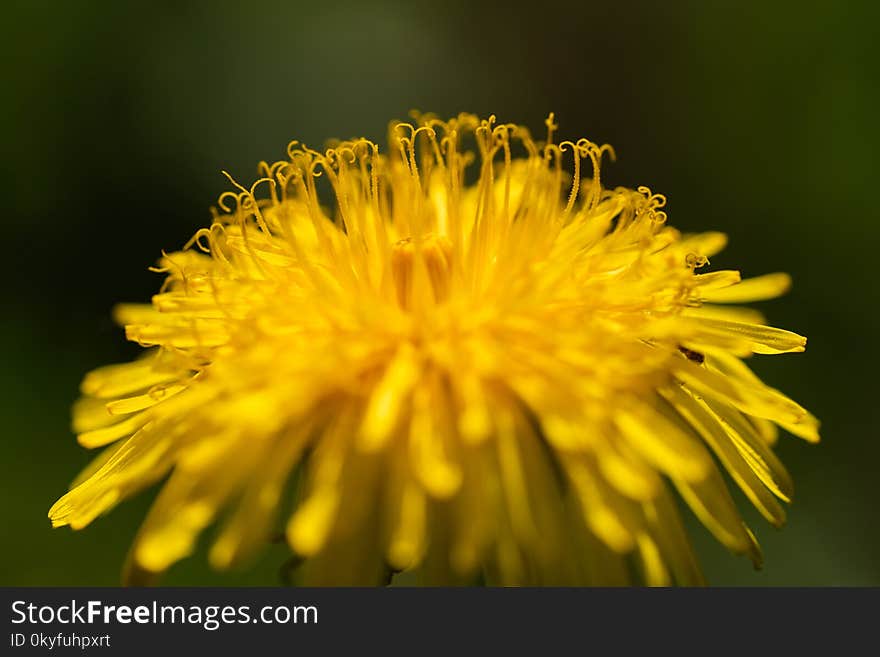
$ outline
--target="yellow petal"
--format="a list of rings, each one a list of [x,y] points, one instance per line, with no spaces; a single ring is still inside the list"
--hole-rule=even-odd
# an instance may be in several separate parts
[[[111,415],[129,414],[149,408],[173,396],[186,389],[186,385],[172,385],[165,387],[156,387],[149,392],[144,394],[122,399],[115,400],[106,404],[106,408]]]
[[[635,546],[635,538],[638,531],[638,525],[627,512],[623,498],[616,500],[603,485],[601,479],[587,462],[567,458],[563,464],[579,501],[584,520],[592,532],[611,549],[619,553],[629,552]]]
[[[417,483],[411,480],[404,484],[397,499],[391,509],[392,524],[393,528],[389,542],[387,556],[389,565],[396,570],[403,570],[414,565],[421,556],[425,544],[426,522],[426,497],[424,492]]]
[[[125,437],[129,436],[142,427],[147,421],[148,417],[146,413],[140,413],[115,424],[103,428],[81,433],[76,437],[78,441],[83,447],[92,448],[103,446]]]
[[[760,512],[775,526],[781,526],[785,520],[785,512],[743,457],[734,445],[726,431],[717,418],[706,406],[678,386],[672,386],[662,391],[673,406],[701,435],[714,452],[736,483]]]
[[[149,388],[157,384],[164,383],[177,378],[176,374],[155,369],[157,365],[153,357],[132,362],[101,367],[88,373],[81,383],[81,390],[84,394],[102,398],[110,398]]]
[[[412,348],[402,347],[397,352],[374,389],[370,399],[360,432],[359,446],[368,451],[376,451],[385,445],[397,423],[404,403],[409,396],[420,372],[420,367]]]
[[[807,341],[805,337],[796,334],[782,329],[758,325],[705,318],[700,318],[699,323],[701,331],[709,334],[726,335],[747,341],[754,353],[765,354],[775,354],[797,352],[804,352]]]
[[[244,562],[263,547],[272,528],[272,523],[277,514],[280,499],[286,481],[304,449],[312,428],[310,424],[305,424],[289,434],[279,436],[276,445],[269,450],[260,467],[256,468],[240,502],[213,545],[209,554],[210,563],[216,568],[223,569]]]
[[[643,506],[646,521],[663,556],[678,583],[687,586],[705,585],[705,581],[683,525],[675,502],[664,483],[656,498]]]
[[[286,533],[289,544],[299,554],[306,557],[311,556],[320,551],[326,542],[338,509],[339,501],[338,493],[336,488],[327,486],[317,490],[297,509],[288,524]]]
[[[704,300],[715,303],[746,303],[776,298],[786,293],[791,288],[791,279],[789,275],[784,273],[773,273],[761,276],[743,280],[738,284],[720,289],[704,290],[703,295]]]
[[[720,475],[715,471],[704,480],[695,484],[673,479],[674,484],[687,503],[707,529],[723,544],[735,553],[750,553],[754,547],[737,509]]]
[[[793,495],[793,483],[788,472],[776,456],[742,415],[739,411],[714,400],[707,399],[704,404],[723,422],[734,445],[761,481],[780,499],[789,502]]]
[[[647,586],[665,587],[671,585],[671,577],[665,565],[659,549],[657,545],[647,533],[641,533],[637,538],[637,546],[638,552],[643,569]]]
[[[693,437],[682,430],[657,412],[644,408],[635,413],[631,412],[619,412],[615,417],[616,424],[631,446],[652,465],[670,476],[676,477],[689,481],[700,481],[711,468],[711,458],[702,445]]]
[[[616,446],[610,441],[606,444],[600,443],[596,445],[598,467],[607,481],[623,494],[637,501],[647,501],[652,499],[657,492],[661,484],[660,478],[654,470],[632,449],[622,443]]]
[[[683,236],[680,245],[682,249],[710,257],[722,251],[727,245],[728,239],[726,234],[719,232],[707,232],[696,234]]]

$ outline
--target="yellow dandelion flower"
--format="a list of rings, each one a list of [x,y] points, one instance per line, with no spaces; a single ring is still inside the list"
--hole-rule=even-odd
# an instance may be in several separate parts
[[[72,421],[82,446],[106,448],[48,513],[53,524],[80,529],[136,492],[167,477],[131,549],[129,573],[159,573],[192,552],[200,532],[223,516],[208,557],[220,569],[248,560],[282,525],[289,546],[303,561],[303,582],[377,584],[390,571],[415,569],[427,583],[576,584],[692,584],[702,582],[672,488],[723,545],[760,563],[759,546],[734,504],[718,464],[773,525],[782,525],[793,482],[772,449],[780,427],[809,441],[818,441],[818,422],[804,408],[760,381],[742,361],[746,356],[804,351],[805,337],[766,325],[758,312],[734,304],[777,297],[789,287],[788,275],[774,274],[741,281],[738,271],[699,272],[727,241],[721,233],[684,235],[665,224],[664,198],[646,189],[602,188],[599,163],[612,149],[584,140],[555,143],[552,114],[546,141],[535,141],[523,127],[465,115],[446,121],[425,114],[390,130],[388,155],[367,139],[339,142],[321,153],[293,141],[283,161],[260,164],[261,179],[221,195],[213,222],[180,251],[163,255],[156,270],[167,278],[150,305],[119,305],[115,312],[129,339],[149,348],[139,361],[100,368],[86,375]]]

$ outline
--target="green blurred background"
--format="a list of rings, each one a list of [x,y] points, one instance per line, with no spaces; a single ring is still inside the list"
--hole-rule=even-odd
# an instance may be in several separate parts
[[[739,268],[747,275],[783,270],[793,273],[796,287],[785,299],[762,306],[774,323],[809,336],[808,353],[760,359],[755,366],[768,382],[789,392],[823,420],[823,443],[813,447],[785,435],[778,448],[799,487],[787,527],[776,532],[751,511],[746,516],[765,548],[766,568],[760,572],[722,550],[695,522],[691,531],[711,583],[730,585],[879,585],[880,581],[878,362],[874,339],[880,331],[877,288],[872,272],[880,230],[876,196],[880,134],[876,120],[880,89],[880,43],[876,2],[601,2],[505,4],[466,2],[102,2],[6,2],[0,62],[3,72],[2,130],[3,264],[0,474],[3,526],[0,554],[0,585],[116,584],[122,557],[154,493],[143,494],[81,532],[51,529],[45,513],[89,456],[70,433],[68,411],[82,373],[96,365],[127,359],[137,351],[110,322],[110,307],[119,300],[147,300],[161,280],[146,270],[163,248],[176,248],[209,219],[208,208],[227,186],[221,168],[244,180],[255,178],[257,161],[277,159],[292,137],[317,146],[331,136],[384,138],[387,122],[417,108],[449,115],[467,110],[529,125],[539,134],[547,112],[556,111],[563,138],[583,136],[615,145],[619,158],[604,177],[609,184],[646,185],[669,196],[670,223],[686,230],[717,229],[731,234],[731,246],[712,265]],[[169,584],[274,583],[285,551],[274,546],[252,572],[212,574],[201,555],[177,565],[164,581]]]

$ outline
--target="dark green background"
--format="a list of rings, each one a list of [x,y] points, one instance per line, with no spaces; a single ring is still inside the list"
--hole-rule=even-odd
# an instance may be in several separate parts
[[[880,585],[878,502],[878,313],[876,275],[880,77],[876,3],[823,2],[534,2],[528,7],[457,2],[180,3],[179,2],[6,2],[2,43],[2,253],[0,480],[2,523],[0,584],[114,584],[125,552],[153,493],[129,502],[81,533],[51,529],[45,512],[89,457],[69,432],[69,409],[82,374],[93,366],[129,358],[135,351],[109,319],[109,308],[119,300],[147,300],[161,280],[146,270],[162,248],[176,248],[209,219],[208,208],[228,185],[218,171],[226,168],[242,181],[254,178],[258,160],[279,158],[292,137],[318,146],[328,137],[362,135],[382,140],[387,122],[414,107],[447,115],[467,110],[533,126],[538,134],[548,110],[556,111],[563,137],[585,137],[615,145],[620,160],[606,170],[608,184],[647,185],[669,197],[670,223],[687,230],[718,229],[731,234],[731,246],[712,265],[739,268],[747,275],[783,270],[794,274],[795,290],[781,301],[761,305],[774,323],[809,336],[808,353],[761,359],[755,366],[770,383],[787,391],[823,420],[823,443],[813,447],[785,435],[778,449],[793,473],[798,490],[786,529],[775,531],[749,510],[747,515],[766,551],[766,570],[755,573],[746,561],[729,555],[696,525],[692,532],[711,583],[745,585]],[[275,546],[254,571],[224,576],[211,573],[201,555],[172,569],[166,583],[273,583],[284,551]]]

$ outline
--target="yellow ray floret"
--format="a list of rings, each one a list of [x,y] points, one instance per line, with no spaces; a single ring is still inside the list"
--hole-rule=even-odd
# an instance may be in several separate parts
[[[303,561],[302,580],[307,583],[377,584],[394,571],[412,569],[427,583],[576,584],[695,584],[703,581],[670,491],[674,490],[721,543],[760,564],[760,549],[729,494],[722,468],[770,523],[782,525],[794,484],[773,450],[778,426],[809,441],[818,441],[818,422],[804,408],[763,383],[742,361],[746,356],[804,351],[805,337],[765,325],[761,313],[735,305],[779,296],[791,285],[785,273],[741,280],[738,271],[703,271],[727,240],[720,232],[684,236],[667,224],[663,198],[647,189],[603,188],[600,162],[614,151],[586,140],[555,142],[552,114],[544,141],[534,140],[524,127],[463,115],[447,121],[424,114],[412,123],[392,124],[387,154],[365,138],[335,143],[321,153],[293,141],[283,161],[261,164],[261,179],[222,194],[213,221],[178,252],[164,253],[155,268],[166,280],[149,305],[121,304],[115,312],[129,339],[149,348],[139,361],[99,368],[84,377],[72,424],[82,446],[106,448],[48,513],[53,524],[82,528],[127,497],[166,477],[164,485],[132,547],[128,572],[133,576],[162,572],[191,553],[204,528],[222,522],[208,556],[218,569],[244,563],[278,534]]]

